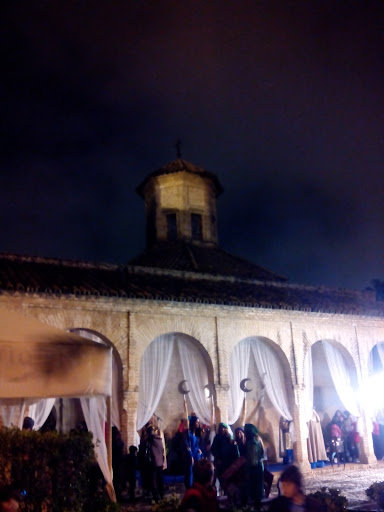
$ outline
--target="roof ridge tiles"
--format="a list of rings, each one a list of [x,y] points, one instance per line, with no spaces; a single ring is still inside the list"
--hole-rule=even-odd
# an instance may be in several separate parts
[[[24,255],[20,255],[12,253],[0,253],[0,260],[16,261],[19,262],[19,261],[42,264],[61,265],[72,267],[85,268],[90,268],[110,270],[116,270],[125,266],[126,265],[119,264],[100,262],[95,262],[79,260],[63,259],[51,257],[34,256]]]

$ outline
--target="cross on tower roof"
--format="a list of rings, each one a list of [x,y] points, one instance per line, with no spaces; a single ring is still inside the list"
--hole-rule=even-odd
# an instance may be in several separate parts
[[[179,139],[178,138],[175,145],[177,153],[177,158],[181,158],[182,157],[181,150],[181,140]]]

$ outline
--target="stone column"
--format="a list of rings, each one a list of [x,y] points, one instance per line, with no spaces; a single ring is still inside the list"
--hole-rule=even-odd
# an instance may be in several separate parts
[[[138,398],[139,394],[137,390],[133,390],[131,391],[124,391],[123,400],[123,410],[125,410],[127,415],[126,422],[127,436],[126,434],[127,442],[127,450],[130,445],[137,445],[137,420]]]
[[[360,437],[359,455],[361,463],[370,464],[377,462],[376,457],[374,453],[372,437],[372,423],[369,412],[361,406],[360,408],[361,412],[361,416],[358,421],[358,425],[357,425]]]
[[[310,470],[310,464],[308,459],[307,438],[307,427],[305,413],[305,408],[303,407],[304,401],[304,391],[300,385],[296,384],[294,387],[294,403],[293,421],[295,430],[294,455],[295,462],[303,472]]]

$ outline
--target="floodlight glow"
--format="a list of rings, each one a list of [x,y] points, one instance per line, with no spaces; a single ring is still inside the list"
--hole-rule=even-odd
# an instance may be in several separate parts
[[[383,389],[384,385],[384,372],[372,374],[360,387],[359,395],[360,403],[368,410],[371,417],[373,417],[376,410],[384,408],[384,395],[377,391]]]

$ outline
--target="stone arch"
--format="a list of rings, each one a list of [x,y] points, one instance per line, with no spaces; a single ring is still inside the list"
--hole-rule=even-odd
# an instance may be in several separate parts
[[[126,422],[126,411],[123,410],[123,363],[120,354],[114,344],[103,334],[95,330],[82,327],[69,328],[69,332],[73,332],[79,335],[103,344],[112,348],[113,362],[113,381],[112,388],[113,386],[112,406],[113,410],[112,415],[112,419],[115,419],[114,424],[121,429]],[[118,414],[118,420],[116,417]]]
[[[265,435],[267,453],[269,462],[275,462],[280,458],[279,449],[279,426],[281,417],[267,393],[264,394],[264,398],[260,400],[261,396],[262,377],[259,373],[255,360],[251,352],[249,371],[249,376],[252,380],[249,386],[253,392],[245,393],[246,401],[246,412],[241,414],[240,417],[233,426],[235,428],[246,422],[254,423],[259,429],[261,433]],[[281,371],[282,385],[285,386],[286,394],[286,400],[290,413],[293,419],[294,403],[294,397],[291,372],[291,365],[286,355],[280,346],[275,342],[269,338],[262,336],[248,336],[238,342],[235,346],[230,355],[230,362],[236,346],[246,341],[253,343],[261,343],[272,349],[278,361]]]
[[[383,388],[384,380],[384,341],[378,341],[372,348],[369,353],[368,368],[368,377],[363,388],[364,404],[371,418],[382,424],[384,416],[384,397],[377,391]]]
[[[206,349],[199,340],[188,334],[179,331],[162,334],[153,339],[146,348],[140,361],[140,373],[139,382],[142,383],[141,376],[143,369],[142,364],[145,353],[156,343],[162,338],[167,337],[172,338],[175,342],[173,348],[170,367],[166,383],[158,404],[154,413],[154,421],[160,422],[159,427],[169,436],[173,436],[179,425],[180,420],[185,414],[185,407],[184,396],[180,393],[178,388],[181,381],[187,379],[183,373],[179,348],[180,343],[187,346],[191,354],[191,357],[196,357],[204,375],[204,367],[206,370],[206,383],[202,383],[202,388],[208,384],[213,388],[214,377],[214,373],[212,361],[209,354]],[[188,414],[192,413],[191,393],[187,393],[185,398]],[[142,394],[139,385],[139,403],[142,399],[143,393]],[[191,387],[191,383],[187,382],[187,388]],[[214,398],[212,399],[212,410],[214,403]],[[199,411],[192,411],[194,412],[199,415]]]
[[[368,369],[370,375],[384,372],[384,361],[381,356],[380,353],[384,354],[384,341],[376,342],[369,352]]]
[[[313,399],[314,407],[320,416],[323,430],[327,428],[336,410],[340,409],[345,410],[340,398],[337,393],[331,377],[329,369],[321,343],[322,341],[326,341],[333,345],[338,350],[342,356],[349,374],[352,388],[357,392],[358,380],[356,364],[350,352],[340,342],[330,339],[318,340],[312,344],[311,348],[313,375]]]

